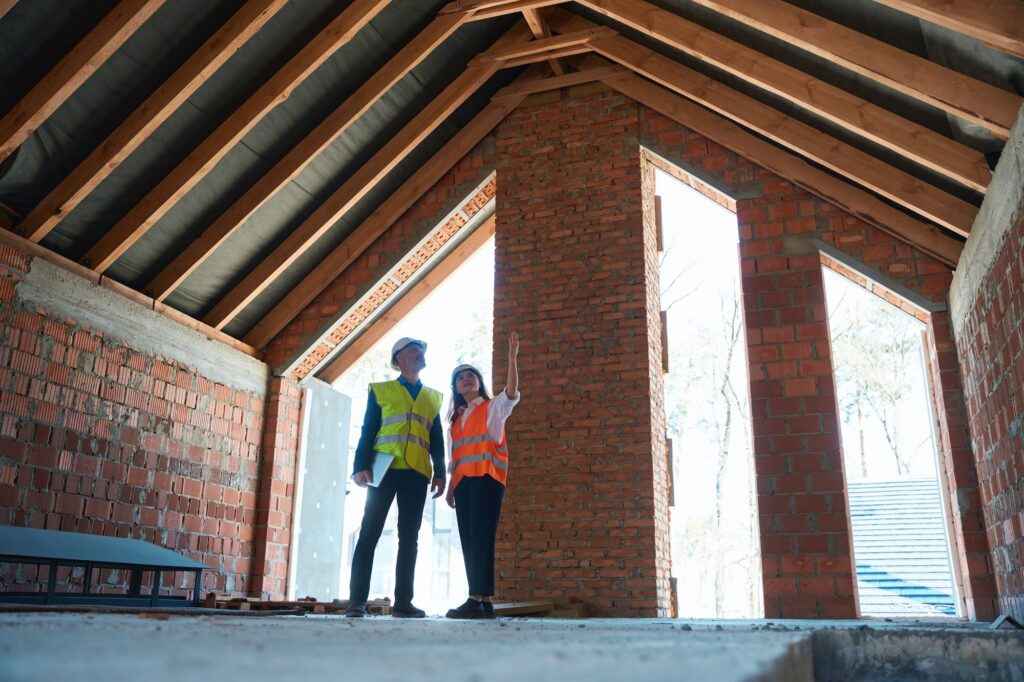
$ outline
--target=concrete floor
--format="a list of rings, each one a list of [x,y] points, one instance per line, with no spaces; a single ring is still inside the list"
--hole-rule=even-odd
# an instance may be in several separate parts
[[[155,682],[185,679],[259,680],[441,680],[454,682],[652,680],[829,680],[924,679],[1024,680],[1024,633],[988,632],[971,625],[948,626],[851,622],[741,621],[500,619],[496,621],[450,621],[435,617],[416,622],[383,617],[351,620],[336,616],[265,617],[47,613],[4,613],[0,615],[0,680],[141,680]],[[895,652],[907,660],[880,667],[866,665],[867,657],[891,658]],[[816,652],[817,636],[824,634],[832,637]]]

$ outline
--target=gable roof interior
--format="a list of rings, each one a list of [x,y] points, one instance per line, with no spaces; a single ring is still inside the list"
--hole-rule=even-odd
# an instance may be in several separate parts
[[[388,4],[256,124],[134,243],[102,270],[105,275],[140,292],[243,193],[447,8],[443,1],[396,0]],[[488,48],[524,16],[518,12],[462,24],[257,210],[166,297],[166,304],[200,320],[255,267],[466,69],[468,62]],[[246,4],[239,0],[173,0],[163,4],[0,165],[0,202],[22,218],[30,212],[230,18]],[[325,0],[293,0],[285,4],[115,169],[41,239],[43,247],[78,261],[201,142],[340,13],[357,4]],[[846,91],[980,153],[997,154],[1005,142],[982,127],[905,94],[709,8],[704,0],[655,0],[649,3]],[[1024,90],[1024,60],[984,45],[981,41],[868,0],[793,0],[789,3],[1019,96]],[[0,116],[7,114],[118,4],[107,0],[20,0],[0,20]],[[240,339],[307,274],[487,104],[491,96],[521,73],[523,67],[500,69],[362,197],[310,247],[222,327],[227,334]],[[973,205],[981,205],[981,193],[796,104],[575,2],[549,8],[533,2],[540,17],[558,18],[567,11],[613,29],[622,36],[751,97]]]

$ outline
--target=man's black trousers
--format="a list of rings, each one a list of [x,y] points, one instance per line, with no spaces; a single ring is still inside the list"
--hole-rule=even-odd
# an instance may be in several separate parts
[[[350,604],[360,604],[367,600],[369,589],[375,549],[382,532],[393,500],[398,497],[398,552],[396,566],[395,605],[409,604],[412,600],[418,539],[429,482],[423,475],[413,470],[389,469],[378,487],[368,487],[363,517],[359,536],[353,556],[350,584]]]

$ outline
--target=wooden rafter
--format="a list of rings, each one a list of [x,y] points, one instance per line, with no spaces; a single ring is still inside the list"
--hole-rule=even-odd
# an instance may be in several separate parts
[[[875,0],[880,3],[930,22],[973,37],[996,49],[1024,58],[1024,4],[1018,0]]]
[[[668,117],[838,206],[844,210],[917,247],[950,265],[957,264],[963,245],[934,226],[906,214],[867,192],[816,168],[803,159],[760,138],[727,119],[638,76],[634,75],[610,80],[607,84],[615,90]],[[605,61],[591,57],[593,67]]]
[[[94,189],[124,161],[248,40],[285,5],[285,0],[248,0],[244,6],[232,17],[165,82],[53,190],[35,207],[18,227],[19,232],[32,241],[39,242]]]
[[[1006,139],[1022,101],[1019,96],[939,65],[780,0],[692,0],[697,4],[709,8],[857,73],[924,102],[984,127],[1000,138]]]
[[[977,212],[976,207],[887,164],[853,147],[783,114],[775,109],[623,37],[594,39],[589,44],[596,52],[721,114],[909,209],[961,235],[968,235]],[[588,20],[566,12],[558,12],[548,16],[553,29],[578,30],[592,24]]]
[[[544,52],[506,60],[500,62],[502,68],[511,68],[564,57],[568,57],[587,53],[591,51],[590,43],[583,43],[555,49]]]
[[[332,282],[364,251],[425,194],[432,186],[505,118],[521,102],[525,95],[512,93],[508,90],[536,78],[529,69],[514,82],[496,94],[490,103],[424,164],[370,216],[356,228],[292,290],[263,317],[245,337],[246,342],[256,347],[263,347],[324,289]]]
[[[992,175],[981,153],[821,80],[642,0],[579,0],[580,4],[752,83],[931,169],[953,179],[978,192],[985,192]]]
[[[165,0],[122,0],[48,74],[0,120],[0,163],[8,157],[138,29],[163,5]]]
[[[17,4],[17,0],[0,0],[0,18],[2,18]]]
[[[537,9],[528,9],[522,9],[523,16],[535,38],[539,39],[547,37],[550,33],[540,14]],[[556,75],[565,75],[566,69],[558,59],[550,59],[548,63],[552,71]]]
[[[82,261],[102,273],[136,242],[205,176],[266,114],[287,97],[290,92],[388,5],[388,0],[355,0],[322,31],[305,45],[294,57],[262,86],[195,149],[87,252]]]
[[[251,217],[261,206],[299,174],[314,159],[368,110],[396,83],[414,68],[466,21],[466,14],[450,14],[436,19],[422,31],[337,108],[257,181],[161,272],[144,290],[149,291],[159,300],[163,300]]]
[[[594,27],[596,28],[537,39],[521,44],[508,46],[502,49],[488,51],[473,61],[510,61],[525,57],[532,57],[562,49],[580,47],[594,39],[618,35],[615,30],[605,27]]]
[[[460,12],[472,15],[471,20],[476,21],[517,13],[527,10],[564,3],[569,0],[483,0],[478,2],[466,1],[458,1],[450,3],[441,9],[440,14]]]
[[[632,74],[631,70],[619,65],[605,66],[573,72],[564,75],[530,80],[503,88],[500,94],[495,94],[494,99],[506,97],[522,97],[530,94],[602,80],[606,81],[619,76]]]
[[[220,330],[312,245],[378,182],[500,68],[501,62],[484,62],[469,67],[389,141],[365,164],[321,205],[267,257],[216,305],[203,320],[212,326]],[[528,29],[521,21],[494,44],[493,50],[522,41],[529,35]]]
[[[399,289],[398,298],[385,312],[364,330],[318,373],[317,377],[329,383],[336,381],[357,361],[385,336],[405,317],[431,294],[495,235],[495,216],[492,214],[461,242],[430,269],[428,273],[406,290]]]

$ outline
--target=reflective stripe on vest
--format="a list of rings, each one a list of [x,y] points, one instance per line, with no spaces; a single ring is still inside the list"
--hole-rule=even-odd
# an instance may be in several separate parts
[[[429,449],[430,430],[433,422],[440,412],[443,394],[423,385],[414,401],[406,388],[398,380],[375,383],[369,385],[381,409],[381,423],[374,445],[374,450],[395,456],[393,468],[411,468],[429,478],[433,475]]]
[[[495,443],[487,432],[487,424],[490,405],[490,401],[486,401],[473,409],[463,426],[461,414],[452,425],[451,432],[452,438],[451,487],[453,491],[464,477],[479,477],[487,475],[504,485],[507,479],[508,463],[508,451],[503,432],[501,443]]]

